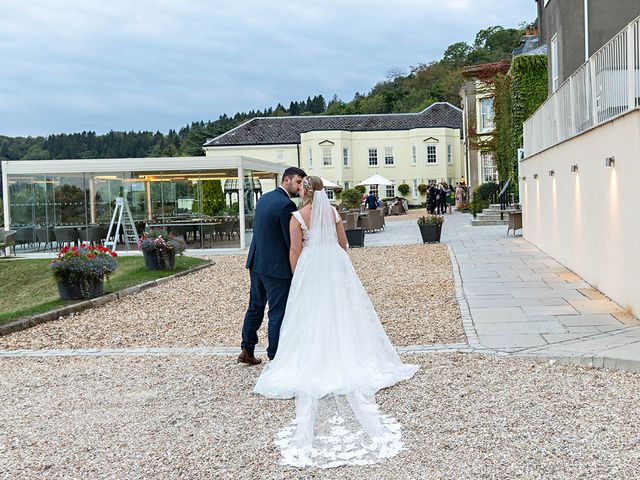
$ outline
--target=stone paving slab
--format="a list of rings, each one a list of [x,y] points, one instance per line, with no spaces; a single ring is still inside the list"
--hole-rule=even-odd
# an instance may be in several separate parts
[[[443,229],[442,241],[448,243],[455,270],[459,270],[461,289],[469,307],[470,323],[479,345],[507,354],[525,355],[545,359],[561,359],[563,363],[571,363],[609,368],[626,368],[632,371],[640,371],[640,321],[556,260],[550,257],[520,236],[506,236],[506,226],[471,227],[471,215],[455,214],[447,217]]]

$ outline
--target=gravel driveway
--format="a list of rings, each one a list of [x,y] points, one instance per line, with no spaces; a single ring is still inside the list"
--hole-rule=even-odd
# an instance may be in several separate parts
[[[640,414],[637,409],[640,376],[630,373],[535,363],[521,359],[457,354],[404,355],[405,361],[422,365],[415,378],[377,394],[382,409],[402,422],[407,450],[387,462],[367,467],[344,467],[324,471],[295,469],[278,465],[279,454],[273,444],[274,434],[294,415],[293,402],[263,399],[250,392],[261,368],[235,365],[232,358],[187,356],[141,357],[4,358],[0,364],[0,478],[145,478],[164,479],[187,478],[423,478],[438,479],[463,478],[636,479],[640,465]]]

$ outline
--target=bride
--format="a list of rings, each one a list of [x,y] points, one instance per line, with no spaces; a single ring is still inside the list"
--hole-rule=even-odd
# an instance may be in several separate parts
[[[393,456],[402,449],[400,423],[379,411],[374,396],[377,391],[413,376],[419,367],[403,364],[384,331],[371,302],[346,253],[346,235],[339,215],[329,202],[320,177],[310,176],[303,181],[301,209],[293,214],[290,224],[291,243],[290,260],[293,276],[276,357],[266,365],[253,390],[267,397],[284,399],[295,397],[297,418],[279,432],[276,444],[282,449],[282,463],[299,467],[308,466],[327,467],[368,464]]]

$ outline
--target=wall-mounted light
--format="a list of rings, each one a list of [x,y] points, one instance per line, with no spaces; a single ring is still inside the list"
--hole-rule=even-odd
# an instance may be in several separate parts
[[[521,179],[521,181],[526,181],[526,176],[522,176]]]
[[[549,170],[548,174],[552,177],[555,176],[555,171],[553,170]]]
[[[538,174],[537,173],[533,175],[534,180],[535,179],[538,179]]]
[[[571,172],[573,173],[577,173],[578,171],[578,166],[577,164],[573,164],[572,166],[571,164]]]
[[[609,157],[606,157],[605,160],[605,166],[608,167],[614,167],[615,165],[615,157],[613,156]]]

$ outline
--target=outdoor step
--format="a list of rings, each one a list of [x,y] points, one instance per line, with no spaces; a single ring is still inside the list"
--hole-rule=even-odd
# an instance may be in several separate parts
[[[500,204],[490,204],[489,209],[494,210],[500,210],[501,206]],[[506,205],[506,209],[511,210],[517,210],[519,205],[509,204],[510,205]]]
[[[500,220],[508,220],[509,216],[508,212],[505,211],[502,215],[498,212],[499,213],[488,213],[484,212],[480,213],[477,214],[477,218],[491,219]]]
[[[476,219],[472,219],[471,224],[473,226],[485,226],[508,225],[508,219],[502,220],[487,219],[477,218],[476,216]]]

